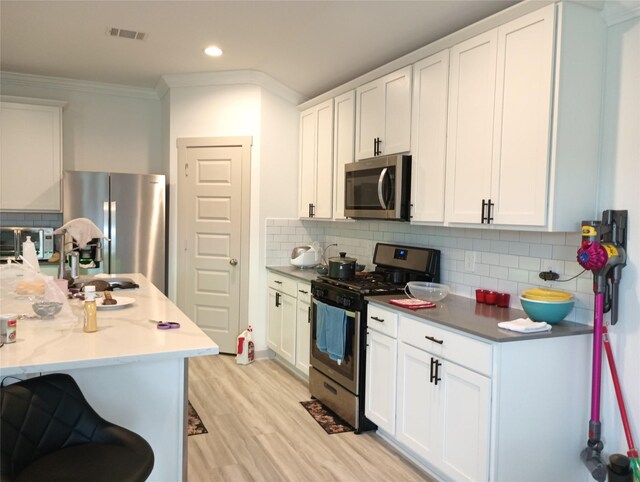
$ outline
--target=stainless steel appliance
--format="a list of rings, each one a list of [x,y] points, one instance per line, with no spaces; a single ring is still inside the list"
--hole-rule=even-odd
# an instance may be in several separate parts
[[[345,164],[345,216],[356,219],[370,219],[409,220],[410,212],[411,156],[407,155],[393,155],[391,156],[377,157],[352,163]]]
[[[440,252],[434,249],[378,243],[375,248],[373,261],[376,266],[374,271],[355,276],[353,279],[345,280],[322,276],[312,281],[312,319],[310,359],[309,387],[311,394],[352,425],[357,433],[377,428],[364,414],[365,404],[366,345],[367,327],[367,296],[401,293],[407,281],[424,281],[439,282],[440,268]],[[344,310],[347,319],[345,337],[345,356],[339,364],[317,346],[317,311],[318,302]]]
[[[0,260],[4,261],[9,260],[19,260],[22,253],[22,244],[29,237],[34,244],[36,249],[36,253],[39,260],[48,260],[53,255],[54,249],[54,241],[53,228],[23,227],[2,227],[0,230]]]
[[[92,240],[91,245],[102,241],[102,250],[80,252],[81,261],[88,263],[92,256],[102,256],[98,263],[99,267],[79,270],[81,274],[114,273],[128,273],[139,272],[145,275],[161,291],[166,292],[165,258],[166,248],[166,233],[165,228],[166,210],[166,183],[164,175],[154,175],[77,171],[64,171],[64,208],[63,215],[65,223],[75,218],[88,218],[100,228],[108,240]]]

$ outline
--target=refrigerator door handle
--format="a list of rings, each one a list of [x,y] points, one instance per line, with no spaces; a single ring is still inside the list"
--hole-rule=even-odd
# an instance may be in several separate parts
[[[103,227],[102,232],[107,238],[110,238],[111,234],[109,231],[110,204],[111,203],[107,201],[103,201]],[[108,239],[104,240],[108,248],[107,251],[109,253],[107,257],[103,261],[104,266],[103,268],[103,272],[110,273],[110,266],[109,266],[111,259],[110,244]]]
[[[108,235],[109,239],[109,273],[112,274],[116,272],[117,268],[115,265],[116,263],[116,241],[117,235],[116,231],[117,213],[117,205],[116,201],[110,201],[110,219],[109,223],[111,228]]]

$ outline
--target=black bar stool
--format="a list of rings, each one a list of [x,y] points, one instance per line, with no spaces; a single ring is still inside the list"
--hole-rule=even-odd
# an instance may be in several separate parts
[[[0,388],[0,400],[1,422],[0,429],[1,481],[41,481],[144,482],[153,469],[154,455],[150,446],[141,436],[101,418],[88,403],[73,378],[65,374],[52,374],[26,380]]]

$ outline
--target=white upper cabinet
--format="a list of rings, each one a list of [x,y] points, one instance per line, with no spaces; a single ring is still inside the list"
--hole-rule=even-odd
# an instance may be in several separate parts
[[[345,173],[344,166],[348,163],[354,162],[355,132],[355,91],[352,90],[335,98],[334,101],[335,116],[334,123],[334,170],[335,174],[334,185],[334,192],[333,215],[333,219],[345,219],[344,211],[345,195]]]
[[[552,97],[554,34],[554,7],[550,6],[535,13],[511,22],[498,29],[498,41],[495,116],[493,133],[492,176],[491,195],[493,222],[497,224],[519,224],[543,226],[546,222],[547,183]]]
[[[447,115],[449,63],[449,50],[447,49],[429,57],[413,65],[412,132],[411,140],[412,164],[412,201],[411,222],[429,222],[442,223],[444,219],[447,124]]]
[[[3,101],[0,105],[0,130],[1,134],[0,151],[0,210],[36,211],[61,211],[62,201],[61,194],[62,166],[62,107],[65,103],[51,102],[44,105]]]
[[[300,119],[300,165],[299,188],[299,217],[304,218],[312,218],[331,219],[333,212],[332,208],[333,186],[333,98],[327,101],[301,112]]]
[[[408,66],[361,86],[356,89],[356,152],[355,156],[357,160],[369,158],[382,154],[386,155],[409,151],[411,139],[411,66]]]
[[[488,199],[491,185],[491,169],[493,122],[496,70],[497,30],[492,30],[456,45],[451,50],[451,72],[449,106],[446,183],[447,201],[447,220],[451,222],[480,223],[481,202]]]
[[[553,231],[573,231],[579,228],[580,220],[592,217],[596,209],[594,193],[597,187],[599,119],[604,37],[604,25],[597,12],[585,6],[571,3],[549,5],[454,46],[451,50],[451,68],[447,151],[446,220],[448,224],[489,225],[518,229],[523,227]]]

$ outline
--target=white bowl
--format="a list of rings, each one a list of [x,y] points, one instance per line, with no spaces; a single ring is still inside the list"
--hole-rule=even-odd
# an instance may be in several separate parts
[[[405,292],[408,296],[422,300],[432,302],[436,302],[445,298],[449,293],[449,287],[443,284],[428,282],[409,282],[405,287]]]

